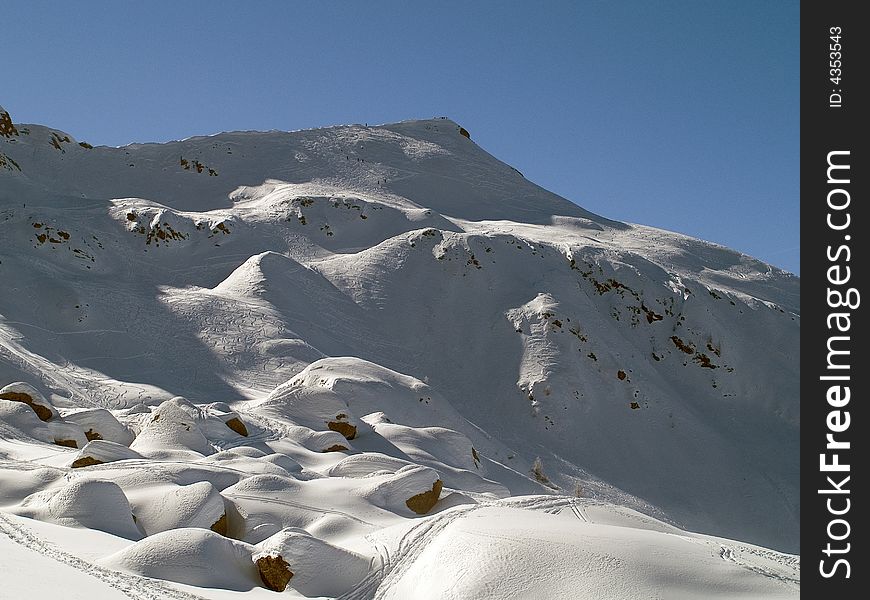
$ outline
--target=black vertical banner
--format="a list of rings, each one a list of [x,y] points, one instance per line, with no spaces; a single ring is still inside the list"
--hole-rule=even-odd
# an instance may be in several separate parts
[[[867,8],[858,2],[817,1],[801,3],[801,239],[802,326],[801,347],[801,489],[801,589],[807,598],[864,599],[870,588],[870,565],[866,561],[870,535],[866,528],[870,475],[866,465],[870,455],[870,413],[867,409],[870,370],[865,314],[870,308],[870,292],[865,285],[870,262],[867,238],[870,233],[870,218],[866,209],[870,162],[865,114],[870,108],[865,90],[870,68],[867,51],[870,23],[858,14]]]

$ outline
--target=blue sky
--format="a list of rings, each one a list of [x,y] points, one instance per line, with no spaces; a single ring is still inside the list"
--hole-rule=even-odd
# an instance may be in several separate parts
[[[445,114],[466,127],[477,143],[537,183],[607,217],[661,227],[721,243],[799,274],[799,5],[797,1],[411,2],[247,2],[209,1],[161,2],[7,0],[4,4],[3,80],[0,101],[17,122],[36,122],[60,128],[94,144],[120,145],[132,141],[159,141],[237,129],[295,129],[354,122],[373,124]]]

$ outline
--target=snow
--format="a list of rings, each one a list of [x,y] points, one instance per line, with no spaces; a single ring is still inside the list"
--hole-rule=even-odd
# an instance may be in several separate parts
[[[116,483],[109,481],[79,479],[71,481],[62,487],[37,492],[25,498],[17,508],[12,510],[19,515],[67,526],[95,529],[130,539],[137,539],[142,536],[132,518],[133,512],[124,493]]]
[[[286,528],[258,544],[253,557],[254,561],[264,556],[279,556],[292,566],[293,576],[290,582],[293,588],[308,597],[320,596],[329,597],[338,596],[356,587],[369,573],[371,562],[367,557],[330,544],[311,535],[303,529]]]
[[[730,555],[721,556],[724,546],[715,539],[683,536],[627,527],[584,522],[577,523],[550,514],[508,509],[481,508],[475,511],[456,509],[462,516],[458,518],[443,517],[449,523],[434,534],[429,531],[420,539],[405,540],[404,552],[391,575],[393,580],[383,598],[413,598],[430,599],[467,598],[493,599],[538,597],[594,599],[603,597],[636,598],[664,597],[677,599],[716,598],[793,598],[795,570],[787,563],[776,563],[766,572],[759,572],[764,559],[754,554],[755,548],[743,547],[739,561]]]
[[[8,536],[1,522],[0,529],[4,535],[0,535],[0,551],[3,557],[3,575],[21,573],[39,573],[38,577],[4,577],[3,592],[10,598],[47,598],[55,596],[60,589],[64,590],[64,597],[73,600],[91,600],[95,598],[102,600],[126,600],[130,597],[121,590],[110,587],[83,571],[40,554]]]
[[[291,571],[286,595],[348,598],[693,597],[798,597],[799,591],[799,458],[799,278],[712,242],[598,216],[530,182],[477,146],[448,118],[372,126],[350,125],[294,132],[231,132],[161,144],[87,148],[60,130],[17,123],[0,112],[0,275],[6,283],[0,299],[0,538],[4,594],[49,595],[60,586],[70,597],[272,598],[259,564]]]
[[[216,587],[234,590],[246,590],[257,586],[257,574],[251,558],[252,550],[250,546],[204,529],[194,528],[180,528],[154,534],[118,552],[99,560],[98,564],[118,570],[131,572],[138,575],[204,587]]]

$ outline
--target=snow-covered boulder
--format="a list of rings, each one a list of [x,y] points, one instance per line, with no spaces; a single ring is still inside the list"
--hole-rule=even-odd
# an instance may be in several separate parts
[[[276,388],[256,409],[258,413],[282,417],[290,421],[317,431],[326,429],[340,433],[346,440],[352,440],[358,435],[360,423],[352,414],[346,401],[339,395],[320,384],[315,383],[304,373],[292,380]]]
[[[207,529],[181,528],[155,534],[102,559],[98,563],[109,568],[130,572],[138,575],[209,588],[221,588],[238,591],[249,590],[259,585],[259,578],[256,567],[251,558],[253,547],[245,543],[230,539]]]
[[[257,545],[252,557],[265,587],[282,593],[288,585],[306,596],[336,597],[351,589],[368,574],[370,561],[364,556],[336,546],[315,537],[300,528],[285,528]]]
[[[443,484],[439,474],[433,469],[417,465],[408,465],[389,475],[374,478],[365,496],[374,504],[400,514],[409,514],[409,511],[418,515],[426,514],[432,509],[439,499]]]
[[[209,443],[197,424],[196,409],[192,405],[171,400],[161,403],[150,415],[145,415],[146,423],[130,447],[144,456],[151,457],[193,456],[194,454],[205,455],[212,454],[215,450]]]
[[[130,490],[130,501],[139,526],[149,535],[173,529],[184,528],[200,528],[209,529],[223,535],[227,534],[227,518],[223,498],[211,483],[203,481],[185,485],[159,485],[137,490]]]
[[[12,427],[20,432],[25,436],[44,442],[49,443],[53,442],[54,438],[46,423],[39,419],[36,413],[24,402],[2,399],[0,402],[0,422]]]
[[[133,519],[131,507],[125,494],[117,484],[110,481],[86,479],[75,479],[62,487],[43,491],[29,496],[13,512],[20,515],[65,526],[95,529],[129,539],[140,539],[142,536]]]
[[[46,423],[51,434],[55,444],[71,448],[82,448],[87,444],[88,440],[82,427],[75,423],[68,422],[57,417]]]
[[[0,388],[0,399],[22,402],[30,407],[42,421],[48,421],[58,416],[58,412],[43,395],[43,394],[31,385],[24,382],[14,382]]]
[[[138,453],[124,445],[114,442],[106,440],[91,440],[77,453],[70,464],[71,468],[79,468],[122,460],[133,459],[140,459],[143,457]]]
[[[88,441],[97,440],[104,440],[128,446],[132,443],[135,435],[125,426],[108,410],[101,408],[85,408],[61,412],[64,420],[78,424],[83,430]]]

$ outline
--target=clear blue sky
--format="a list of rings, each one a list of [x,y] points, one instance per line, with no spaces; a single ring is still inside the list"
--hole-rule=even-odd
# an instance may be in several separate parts
[[[0,100],[16,121],[48,124],[95,144],[119,145],[133,141],[160,141],[236,129],[296,129],[355,122],[370,124],[447,115],[467,128],[476,142],[538,183],[604,216],[678,231],[730,246],[793,272],[799,272],[799,3],[784,1],[421,2],[159,1],[143,2],[6,0],[3,4],[3,71]]]

